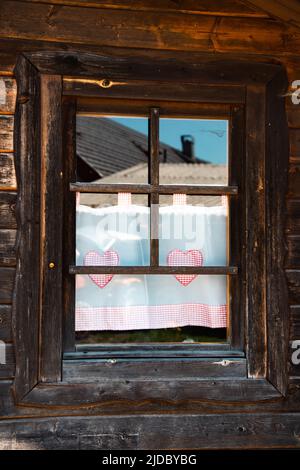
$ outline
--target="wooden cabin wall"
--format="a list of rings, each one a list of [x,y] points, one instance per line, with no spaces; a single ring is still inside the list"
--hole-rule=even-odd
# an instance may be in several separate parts
[[[7,344],[7,365],[0,365],[0,448],[26,448],[26,444],[16,431],[17,422],[20,435],[26,435],[29,448],[40,447],[60,447],[97,446],[97,441],[90,436],[85,442],[78,429],[96,435],[102,432],[108,422],[104,422],[97,427],[83,418],[88,415],[102,415],[103,411],[96,408],[82,411],[21,408],[15,408],[10,388],[14,374],[14,356],[11,325],[11,309],[16,261],[15,252],[16,229],[15,206],[17,190],[14,166],[13,140],[16,87],[13,71],[17,55],[22,51],[45,50],[79,50],[123,56],[138,55],[163,55],[176,57],[176,51],[185,51],[188,60],[199,60],[199,53],[209,52],[222,54],[226,57],[244,57],[250,60],[280,62],[286,66],[290,83],[300,77],[300,60],[297,56],[300,46],[300,30],[293,29],[238,1],[214,2],[206,0],[184,0],[180,2],[169,0],[133,0],[112,2],[96,0],[35,0],[12,1],[5,0],[0,3],[0,339]],[[290,320],[290,341],[300,338],[300,105],[293,105],[290,96],[286,96],[286,107],[288,115],[290,144],[289,189],[286,195],[286,273],[289,290],[289,304],[286,309]],[[290,396],[278,406],[271,403],[255,408],[245,404],[241,411],[262,412],[300,410],[300,369],[287,363],[290,371]],[[248,442],[264,443],[271,442],[277,423],[272,421],[269,428],[260,429],[255,418],[244,418],[240,418],[236,426],[248,428]],[[102,439],[102,447],[128,448],[148,446],[144,436],[139,440],[130,433],[130,419],[122,437],[120,432],[112,433],[110,438]],[[195,409],[192,405],[186,411],[190,413],[217,413],[218,406],[206,404]],[[48,417],[47,421],[40,421],[31,427],[27,434],[20,418]],[[188,438],[178,431],[177,441],[172,441],[173,447],[180,448]],[[147,419],[139,420],[139,427],[147,432]],[[188,426],[192,433],[196,431],[191,417]],[[58,427],[64,439],[53,437]],[[62,427],[63,420],[57,416],[71,416]],[[237,410],[231,405],[227,405],[227,413]],[[165,430],[165,446],[171,445]],[[212,446],[218,447],[219,442],[217,436]],[[225,432],[224,447],[229,446]],[[299,445],[299,436],[295,440],[295,445]],[[222,417],[224,424],[226,430],[226,417]],[[6,427],[1,427],[1,419]],[[202,441],[199,433],[199,446]],[[156,442],[153,434],[153,447]],[[162,443],[157,441],[158,448]]]

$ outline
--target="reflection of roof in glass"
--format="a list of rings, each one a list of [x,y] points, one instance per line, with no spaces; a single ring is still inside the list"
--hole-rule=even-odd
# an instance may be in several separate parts
[[[77,150],[77,154],[82,160],[96,171],[101,178],[109,175],[135,166],[141,163],[147,163],[148,136],[107,118],[81,117],[77,117],[77,139],[76,144]],[[161,161],[165,161],[168,163],[179,164],[191,162],[190,158],[178,150],[164,143],[160,143]],[[205,163],[198,158],[196,163],[200,162]]]

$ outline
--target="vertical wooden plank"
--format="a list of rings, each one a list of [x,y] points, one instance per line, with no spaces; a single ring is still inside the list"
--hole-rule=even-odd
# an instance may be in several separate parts
[[[267,193],[266,216],[267,231],[266,248],[267,274],[267,305],[268,331],[272,332],[268,338],[268,366],[267,377],[274,386],[284,395],[288,387],[288,375],[287,371],[288,357],[288,331],[289,327],[288,316],[288,295],[284,269],[286,254],[285,225],[286,217],[286,196],[288,188],[289,144],[288,130],[284,96],[287,89],[288,83],[286,74],[282,71],[268,84],[266,98],[267,107],[266,112],[267,123],[266,130],[266,149],[267,153],[266,168],[266,189]]]
[[[159,108],[151,108],[150,112],[149,127],[149,151],[150,155],[149,164],[149,183],[154,186],[157,187],[159,183]],[[159,266],[159,196],[158,192],[154,192],[149,196],[150,204],[150,262],[151,266]]]
[[[38,318],[39,300],[39,216],[40,209],[39,202],[39,149],[38,145],[39,137],[39,85],[38,72],[25,57],[20,56],[15,67],[15,74],[18,85],[14,135],[15,161],[18,190],[16,212],[18,229],[16,243],[17,265],[13,301],[12,323],[17,365],[14,386],[14,391],[17,401],[21,400],[38,382],[38,362],[39,322]]]
[[[246,251],[245,255],[246,273],[246,330],[248,366],[248,375],[252,378],[264,377],[266,373],[266,272],[265,243],[265,225],[266,221],[265,206],[265,86],[259,84],[247,86],[246,131],[246,173],[245,192],[247,212],[246,219]]]
[[[245,261],[245,240],[243,239],[245,232],[244,182],[244,166],[245,162],[244,147],[244,138],[245,134],[244,125],[245,120],[244,111],[244,107],[234,106],[231,112],[230,132],[229,141],[230,147],[229,151],[228,174],[228,185],[238,185],[239,191],[238,197],[229,197],[229,241],[230,245],[229,250],[229,265],[239,266],[239,275],[229,277],[230,312],[229,319],[229,339],[232,349],[244,349],[244,323],[245,301],[244,297],[245,275],[246,270]]]
[[[62,127],[61,104],[61,95],[62,85],[60,76],[52,75],[41,75],[41,200],[41,237],[40,246],[41,254],[40,277],[41,281],[40,298],[40,333],[41,337],[40,348],[40,380],[45,382],[61,380],[62,336],[62,232],[63,210],[63,176],[61,131]]]
[[[63,343],[65,352],[74,351],[75,347],[75,276],[69,273],[69,266],[75,263],[76,225],[76,193],[69,191],[69,183],[76,181],[76,99],[68,99],[63,103],[62,112],[63,157],[64,173],[64,205],[63,228]]]

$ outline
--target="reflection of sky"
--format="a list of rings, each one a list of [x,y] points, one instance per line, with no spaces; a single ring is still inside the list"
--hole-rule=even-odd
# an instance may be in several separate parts
[[[181,150],[181,144],[180,135],[192,135],[195,140],[195,155],[200,158],[218,164],[225,164],[227,161],[227,147],[228,121],[224,120],[200,120],[178,119],[160,119],[160,140],[165,143],[171,146]],[[148,130],[148,123],[147,119],[141,118],[112,118],[116,121],[142,133],[147,134]]]

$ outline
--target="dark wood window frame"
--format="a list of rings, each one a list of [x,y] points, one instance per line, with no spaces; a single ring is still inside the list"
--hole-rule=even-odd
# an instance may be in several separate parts
[[[15,397],[18,404],[41,406],[110,406],[114,403],[135,403],[167,401],[171,403],[186,401],[250,402],[281,399],[287,388],[287,304],[286,285],[283,267],[285,252],[283,222],[288,162],[288,142],[284,95],[287,85],[285,72],[281,65],[221,59],[207,55],[199,56],[199,62],[190,64],[186,56],[176,52],[176,61],[167,59],[148,60],[144,58],[124,59],[80,53],[42,53],[23,54],[19,57],[15,70],[18,88],[15,128],[15,158],[18,188],[17,215],[18,224],[17,267],[13,306],[14,336],[16,355]],[[75,202],[65,181],[74,181],[74,168],[70,163],[74,157],[75,122],[76,112],[99,112],[99,97],[103,112],[111,110],[113,99],[127,109],[139,111],[141,106],[151,108],[158,106],[164,115],[182,113],[181,101],[189,101],[187,115],[198,115],[204,109],[208,116],[231,115],[232,154],[244,155],[243,165],[233,165],[229,178],[229,192],[236,193],[236,181],[240,179],[239,194],[231,197],[231,214],[245,214],[240,227],[235,227],[233,218],[231,236],[242,253],[238,264],[239,275],[232,278],[239,294],[237,300],[232,299],[236,315],[231,318],[232,332],[244,331],[243,337],[233,334],[230,348],[195,347],[167,347],[153,355],[153,347],[124,349],[117,354],[115,350],[99,350],[77,355],[72,350],[67,332],[74,292],[71,288],[76,268],[69,269],[72,260],[64,247],[73,243],[74,231],[67,235],[66,228],[74,223]],[[236,258],[231,260],[231,274],[235,273]],[[183,88],[190,90],[189,96],[181,92]],[[69,351],[63,359],[63,350]],[[241,322],[246,325],[240,330]]]

